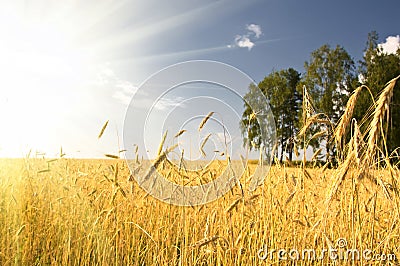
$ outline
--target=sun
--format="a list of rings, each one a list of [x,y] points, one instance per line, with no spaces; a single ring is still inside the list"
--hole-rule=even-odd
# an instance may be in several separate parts
[[[56,10],[51,9],[40,15],[33,12],[27,12],[27,6],[10,3],[5,4],[0,12],[0,35],[3,39],[0,43],[0,117],[3,130],[0,131],[0,156],[21,156],[20,152],[29,148],[45,149],[54,137],[49,126],[59,120],[60,116],[67,106],[62,106],[66,103],[74,97],[74,93],[87,79],[89,69],[93,66],[93,61],[87,49],[81,44],[78,28],[71,27],[69,22],[57,17]]]
[[[137,26],[131,21],[133,17],[140,17],[143,1],[120,1],[108,0],[100,1],[2,0],[0,6],[0,120],[1,124],[0,137],[0,157],[23,157],[31,150],[45,151],[48,156],[53,156],[59,152],[61,146],[73,157],[84,157],[103,156],[95,137],[99,125],[106,119],[123,120],[126,104],[134,90],[134,85],[147,77],[146,66],[139,65],[149,58],[142,55],[147,53],[148,39],[162,29],[158,20],[148,24]],[[113,141],[103,145],[109,149],[114,145]],[[178,21],[174,20],[164,27],[171,27]],[[119,121],[117,127],[122,128]]]

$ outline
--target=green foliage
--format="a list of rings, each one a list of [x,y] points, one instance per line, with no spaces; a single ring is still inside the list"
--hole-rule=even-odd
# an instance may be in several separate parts
[[[312,96],[318,112],[323,113],[330,119],[332,123],[336,123],[344,111],[349,95],[354,88],[356,80],[355,65],[353,60],[346,50],[338,44],[335,48],[331,48],[327,43],[311,53],[310,61],[304,63],[306,72],[303,81]],[[330,142],[332,131],[328,128],[321,128],[328,131],[326,138],[326,159],[329,160],[331,155],[334,155],[335,151],[334,142]],[[315,142],[313,146],[315,147]]]
[[[400,49],[394,54],[386,54],[378,44],[378,34],[374,31],[369,33],[363,59],[359,64],[357,71],[353,59],[343,47],[338,45],[334,48],[326,44],[312,52],[309,61],[305,62],[305,72],[302,79],[300,73],[291,68],[273,72],[267,76],[259,83],[259,87],[270,102],[277,129],[277,139],[281,149],[280,159],[282,160],[285,150],[292,160],[293,146],[292,140],[296,140],[296,135],[304,123],[301,106],[302,102],[301,87],[305,85],[312,100],[317,113],[324,113],[334,126],[343,113],[350,94],[361,84],[367,85],[371,91],[362,90],[359,95],[355,104],[354,115],[363,131],[369,123],[374,106],[374,101],[386,83],[400,74]],[[387,149],[390,154],[400,145],[400,83],[397,83],[394,89],[393,97],[389,107],[390,112],[389,118],[383,126],[387,133]],[[260,137],[260,130],[256,120],[251,120],[252,110],[247,106],[241,120],[242,134],[246,137],[246,141],[251,141],[254,148],[258,148],[262,141]],[[325,139],[327,160],[335,153],[335,144],[332,140],[332,130],[326,125],[315,124],[310,127],[307,134],[313,134],[326,130],[329,134],[310,140],[309,145],[314,148],[321,147],[321,141]],[[251,92],[245,98],[251,98]]]
[[[378,34],[374,31],[369,33],[363,59],[360,63],[360,68],[359,70],[362,83],[368,86],[373,96],[376,98],[379,94],[386,83],[400,74],[400,48],[396,54],[386,54],[378,45]],[[389,119],[384,127],[387,129],[387,147],[389,153],[393,152],[397,147],[400,147],[400,110],[400,85],[398,82],[393,91],[393,97],[389,107],[390,112]],[[355,107],[354,115],[357,120],[363,122],[362,126],[368,125],[371,118],[368,116],[364,117],[367,110],[373,111],[368,107],[373,106],[373,102],[372,98],[366,90],[359,97]]]
[[[260,124],[262,117],[257,114],[257,116],[254,115],[258,112],[251,108],[249,103],[256,103],[262,101],[262,99],[257,99],[257,97],[261,95],[253,92],[258,89],[255,84],[249,84],[249,92],[244,96],[245,104],[245,109],[242,115],[242,119],[240,125],[245,144],[251,144],[249,146],[250,150],[254,148],[257,149],[261,146],[263,140],[262,140]]]
[[[285,149],[291,160],[293,151],[293,141],[298,131],[301,103],[301,97],[296,89],[300,79],[300,74],[295,70],[289,67],[289,69],[271,73],[260,82],[258,86],[269,101],[271,109],[274,115],[278,143],[280,146],[281,153],[280,158],[283,159],[283,156]],[[259,131],[258,121],[255,119],[250,119],[251,115],[254,111],[247,105],[242,117],[242,132],[244,135],[248,134],[248,138],[254,143],[256,148],[261,144],[262,140],[258,137]],[[245,97],[245,100],[251,96],[249,92]]]
[[[305,62],[305,68],[306,72],[304,78],[304,82],[313,97],[317,110],[318,111],[326,114],[333,122],[337,122],[344,109],[350,92],[354,89],[352,85],[354,84],[356,78],[354,61],[344,48],[338,45],[333,49],[327,43],[311,53],[311,57],[309,62]]]

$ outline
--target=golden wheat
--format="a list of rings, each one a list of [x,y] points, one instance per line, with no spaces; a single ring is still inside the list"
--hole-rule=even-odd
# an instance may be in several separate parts
[[[233,160],[228,154],[225,161],[217,161],[205,168],[197,171],[183,171],[168,161],[167,154],[175,149],[177,144],[167,148],[165,132],[154,160],[134,163],[131,172],[126,162],[113,155],[101,160],[45,159],[32,158],[0,160],[0,265],[226,265],[278,265],[284,262],[276,256],[259,259],[259,250],[265,246],[269,249],[302,250],[312,249],[318,252],[327,248],[338,248],[337,239],[342,238],[347,241],[347,247],[363,250],[370,249],[375,253],[400,255],[397,238],[400,234],[399,197],[397,186],[400,175],[398,167],[390,164],[390,158],[380,146],[385,137],[382,130],[394,85],[393,79],[384,89],[378,100],[369,131],[362,133],[357,121],[350,122],[344,117],[342,124],[338,124],[337,132],[351,124],[352,133],[344,151],[345,160],[339,162],[338,169],[327,169],[327,162],[322,169],[315,167],[294,167],[276,162],[265,177],[265,183],[252,193],[247,189],[250,183],[249,177],[256,174],[257,165]],[[237,185],[226,195],[206,205],[186,207],[170,205],[151,197],[135,183],[131,182],[134,176],[141,180],[152,175],[156,170],[172,182],[188,184],[199,184],[214,180],[224,171],[234,178]],[[314,260],[292,261],[288,260],[287,264],[312,265],[326,265],[334,263],[327,256],[318,262]],[[246,166],[243,176],[234,176],[234,168]],[[379,167],[378,158],[373,158],[378,150],[386,167]],[[214,194],[219,188],[210,186],[203,197]],[[316,123],[328,120],[322,115],[310,117]],[[374,182],[364,182],[357,177],[364,175]],[[384,263],[396,265],[397,259],[387,259]],[[359,261],[344,261],[345,264],[358,264]],[[346,116],[352,117],[349,109]],[[183,150],[180,158],[183,164]],[[128,176],[129,180],[121,178]]]
[[[103,126],[98,136],[98,139],[100,139],[104,133],[104,132],[108,125],[109,121],[108,119]],[[60,154],[64,154],[62,152],[62,149]]]
[[[203,119],[199,125],[198,130],[199,131],[202,129],[210,118],[215,112],[211,111],[213,112],[209,112],[205,118]]]
[[[368,89],[368,87],[364,85],[363,85],[354,90],[348,101],[344,112],[340,118],[338,124],[335,129],[334,134],[337,143],[340,144],[342,141],[342,137],[345,135],[346,129],[350,122],[352,118],[355,105],[359,94],[364,87]]]
[[[400,76],[398,76],[387,83],[387,84],[380,95],[376,103],[376,109],[375,107],[373,118],[371,122],[369,131],[368,136],[368,146],[366,154],[366,158],[369,159],[373,158],[375,155],[376,146],[379,136],[380,132],[384,135],[383,128],[384,116],[389,114],[389,106],[391,99],[393,95],[393,90],[395,86],[397,80]]]

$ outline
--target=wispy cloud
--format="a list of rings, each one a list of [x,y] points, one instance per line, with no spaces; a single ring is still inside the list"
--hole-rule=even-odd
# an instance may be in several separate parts
[[[247,35],[237,35],[235,38],[235,45],[242,48],[248,48],[248,50],[251,50],[254,46],[255,44],[250,39]]]
[[[107,64],[100,67],[98,71],[97,78],[93,83],[100,88],[106,88],[112,91],[112,98],[125,105],[129,105],[131,102],[134,95],[138,94],[139,97],[135,98],[135,102],[134,103],[136,108],[144,108],[146,109],[152,106],[155,110],[163,111],[170,110],[176,107],[180,107],[184,108],[187,106],[183,103],[185,98],[181,97],[167,98],[168,97],[161,98],[156,101],[152,100],[146,92],[142,90],[138,91],[138,87],[137,87],[130,82],[122,79],[118,76],[108,64]]]
[[[398,35],[396,36],[389,36],[387,37],[385,42],[383,43],[378,44],[378,46],[381,50],[382,48],[382,52],[388,54],[395,54],[400,47],[400,36]]]
[[[183,103],[184,99],[183,97],[177,97],[173,99],[169,98],[162,98],[158,101],[155,103],[154,108],[159,110],[162,111],[168,110],[172,109],[176,107],[180,107],[184,108],[187,106]]]
[[[136,92],[138,88],[128,81],[122,79],[117,76],[115,72],[111,69],[109,65],[104,65],[100,67],[97,77],[97,80],[95,81],[96,85],[106,86],[114,90],[112,97],[117,100],[124,105],[128,105],[130,102],[132,97]]]
[[[219,45],[221,46],[210,47],[197,49],[187,50],[174,51],[160,54],[154,54],[152,55],[135,58],[135,62],[148,62],[152,60],[156,61],[172,59],[176,60],[176,58],[186,58],[191,57],[191,58],[206,54],[214,53],[223,51],[229,49],[227,48],[232,48],[232,45]]]
[[[262,34],[262,31],[260,25],[255,24],[251,24],[246,26],[247,30],[249,30],[249,31],[254,33],[256,38],[258,39]]]
[[[262,34],[261,26],[256,24],[250,24],[246,26],[246,28],[247,32],[245,34],[241,35],[236,35],[234,41],[234,45],[230,45],[227,47],[231,48],[235,47],[246,48],[250,51],[255,45],[254,39],[259,39]]]

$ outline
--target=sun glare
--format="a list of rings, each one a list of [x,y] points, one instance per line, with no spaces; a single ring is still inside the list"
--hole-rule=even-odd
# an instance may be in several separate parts
[[[0,157],[21,156],[20,152],[25,152],[31,148],[36,149],[46,149],[47,143],[51,143],[55,135],[49,134],[52,126],[60,117],[63,105],[68,105],[68,101],[73,99],[73,94],[84,82],[89,68],[92,67],[90,57],[80,45],[74,30],[66,26],[66,22],[49,17],[45,14],[41,17],[31,17],[26,15],[22,8],[11,6],[0,11],[0,34],[2,38],[0,45],[0,116],[3,126],[0,132]]]

